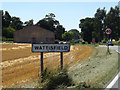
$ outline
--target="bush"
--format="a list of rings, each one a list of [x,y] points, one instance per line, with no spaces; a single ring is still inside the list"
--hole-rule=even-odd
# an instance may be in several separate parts
[[[86,82],[80,82],[77,86],[76,84],[76,88],[90,88],[90,85],[87,85]]]
[[[82,44],[85,44],[85,42],[82,42]]]
[[[2,41],[13,41],[13,38],[8,38],[2,37]]]
[[[3,28],[2,33],[3,36],[7,38],[13,38],[13,34],[15,31],[15,29],[11,27],[6,27],[8,28]]]
[[[68,76],[67,71],[68,70],[62,70],[64,71],[57,74],[58,75],[53,75],[53,76],[49,78],[49,81],[44,88],[44,89],[49,90],[51,90],[62,87],[63,88],[69,86],[73,85],[72,84],[72,79]]]
[[[66,33],[62,34],[62,39],[66,41],[67,41],[71,40],[73,36],[73,32],[64,32]]]
[[[69,42],[73,45],[81,42],[81,40],[80,39],[74,40],[74,39]]]

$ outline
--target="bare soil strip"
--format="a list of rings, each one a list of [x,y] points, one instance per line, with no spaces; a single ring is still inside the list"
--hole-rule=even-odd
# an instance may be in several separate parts
[[[0,63],[2,67],[2,86],[5,88],[16,87],[20,87],[26,84],[34,81],[38,79],[40,75],[40,53],[32,53],[31,49],[31,45],[29,44],[2,44],[2,45],[4,49],[7,48],[6,50],[2,50],[2,63]],[[76,63],[83,60],[88,57],[91,53],[92,52],[92,48],[91,47],[83,46],[71,46],[71,51],[62,55],[64,55],[64,59],[63,62],[65,67],[66,63],[70,67],[74,65]],[[57,70],[57,69],[60,64],[60,53],[44,53],[44,69],[47,68],[48,68],[49,71]],[[23,48],[18,48],[21,47]]]

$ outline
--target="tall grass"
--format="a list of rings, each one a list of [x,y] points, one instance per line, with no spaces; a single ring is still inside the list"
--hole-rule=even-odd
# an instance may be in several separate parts
[[[47,72],[48,69],[45,69],[43,73],[43,79],[44,79],[42,83],[40,81],[39,84],[38,88],[42,87],[40,88],[43,90],[47,90],[62,89],[66,89],[70,88],[74,89],[77,88],[75,89],[86,88],[90,88],[90,85],[85,82],[80,82],[79,84],[75,84],[72,79],[68,74],[68,70],[67,67],[68,69],[67,65],[61,72],[59,65],[56,72],[51,72],[51,74],[48,70]]]
[[[52,76],[52,77],[49,78],[49,82],[44,86],[45,89],[50,90],[56,89],[59,88],[65,88],[72,85],[72,79],[68,76],[67,71],[65,68],[63,71],[57,74]]]
[[[52,90],[58,88],[65,88],[72,85],[73,83],[72,79],[68,76],[67,71],[67,69],[65,68],[61,71],[60,72],[60,68],[58,65],[58,69],[59,68],[57,72],[51,72],[51,74],[48,70],[47,72],[47,69],[44,70],[43,75],[43,81],[41,84],[39,81],[39,86],[37,87],[40,87],[43,83],[42,89],[48,90]]]

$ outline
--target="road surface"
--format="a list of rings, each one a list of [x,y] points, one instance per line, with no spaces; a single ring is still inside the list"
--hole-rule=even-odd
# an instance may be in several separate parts
[[[106,88],[118,88],[120,90],[120,70],[119,68],[118,73],[112,81],[108,84]],[[119,53],[120,53],[120,46],[110,46],[108,47],[112,50],[115,50]],[[98,46],[101,47],[106,47],[108,46],[102,45]],[[120,54],[119,54],[118,59],[120,59]]]

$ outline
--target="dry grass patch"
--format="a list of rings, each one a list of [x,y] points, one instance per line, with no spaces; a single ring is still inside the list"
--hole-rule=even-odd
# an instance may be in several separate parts
[[[40,74],[40,53],[32,53],[31,48],[32,47],[28,44],[22,44],[22,46],[25,48],[19,48],[20,45],[21,47],[21,44],[8,44],[4,46],[4,44],[3,43],[4,48],[10,48],[7,50],[3,50],[2,56],[2,60],[3,59],[1,64],[2,66],[2,71],[3,71],[2,75],[3,79],[2,78],[3,86],[4,87],[20,87],[26,84],[33,82],[39,78]],[[92,52],[92,48],[91,47],[83,46],[71,46],[71,51],[67,53],[64,53],[63,61],[64,66],[67,65],[70,67],[74,65],[74,64],[83,60],[88,57],[91,53]],[[50,72],[57,71],[58,67],[59,65],[60,67],[60,53],[44,53],[44,61],[43,59],[44,65],[44,69],[47,68]],[[18,49],[13,49],[15,47]],[[18,46],[15,46],[16,45]]]

